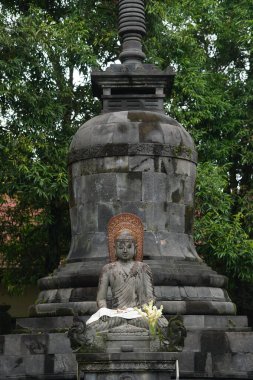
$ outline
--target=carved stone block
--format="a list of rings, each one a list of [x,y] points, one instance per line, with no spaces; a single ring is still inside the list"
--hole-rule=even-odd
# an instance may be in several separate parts
[[[177,357],[176,354],[166,353],[135,353],[121,352],[123,353],[105,354],[77,354],[78,370],[78,380],[103,380],[107,379],[114,380],[166,380],[171,379],[171,375],[175,374]]]

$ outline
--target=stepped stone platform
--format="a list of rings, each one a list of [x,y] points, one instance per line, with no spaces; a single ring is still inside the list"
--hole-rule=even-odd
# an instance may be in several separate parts
[[[253,333],[248,326],[247,318],[243,316],[188,315],[184,315],[183,319],[187,332],[184,349],[178,356],[180,371],[180,378],[195,379],[253,379]],[[72,351],[67,334],[68,328],[72,325],[73,317],[69,316],[61,317],[32,318],[17,318],[17,333],[13,334],[0,336],[0,380],[11,379],[22,380],[26,379],[41,380],[61,379],[68,380],[76,380],[77,366],[75,355]],[[88,317],[81,317],[84,321]]]
[[[188,331],[194,330],[223,330],[236,331],[240,328],[240,331],[252,331],[248,326],[247,316],[226,316],[204,315],[182,315],[183,321],[185,326]],[[16,323],[18,329],[27,329],[27,332],[55,332],[60,330],[62,332],[66,331],[72,326],[73,320],[73,316],[57,316],[55,317],[46,317],[40,318],[36,317],[32,318],[17,318]],[[89,316],[80,317],[83,321],[87,320]],[[165,317],[169,318],[169,314]]]

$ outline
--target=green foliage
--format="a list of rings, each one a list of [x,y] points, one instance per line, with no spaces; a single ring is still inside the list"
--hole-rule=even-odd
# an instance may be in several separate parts
[[[149,20],[150,25],[156,24],[156,35],[150,30],[151,37],[147,40],[146,45],[151,61],[157,61],[163,68],[170,64],[174,66],[177,72],[172,102],[169,106],[170,112],[184,125],[189,129],[198,147],[200,160],[211,160],[216,161],[220,164],[233,163],[230,169],[230,185],[236,188],[238,184],[237,173],[246,179],[245,172],[250,170],[252,160],[253,142],[251,137],[252,117],[253,77],[252,62],[252,27],[253,11],[248,2],[236,1],[229,1],[203,0],[196,2],[170,0],[160,1],[150,0],[148,4]],[[252,170],[248,176],[252,176]]]
[[[228,185],[227,173],[228,167],[220,167],[209,162],[207,162],[199,165],[199,172],[196,193],[196,208],[195,237],[198,247],[198,251],[205,261],[220,272],[229,276],[232,281],[238,279],[248,281],[253,281],[253,241],[243,228],[244,214],[240,211],[233,215],[233,200],[231,196],[224,191]]]
[[[61,1],[57,0],[1,0],[0,31],[0,103],[1,111],[0,124],[0,196],[7,194],[16,199],[18,206],[12,213],[12,226],[4,221],[0,227],[5,234],[10,234],[12,240],[2,245],[7,263],[19,263],[19,276],[15,276],[12,269],[5,271],[5,283],[11,287],[30,282],[55,268],[62,254],[67,252],[69,241],[68,226],[66,157],[71,137],[80,124],[99,112],[100,105],[91,95],[90,74],[92,66],[104,67],[117,57],[119,48],[116,28],[117,22],[116,1],[76,0]],[[172,65],[177,72],[172,99],[168,99],[167,111],[188,129],[196,143],[200,161],[197,187],[195,237],[200,255],[215,269],[230,276],[236,295],[236,287],[243,284],[247,298],[247,284],[252,283],[253,263],[252,243],[253,235],[253,208],[252,204],[253,150],[252,128],[253,118],[253,58],[252,43],[253,9],[250,2],[242,0],[202,0],[195,2],[187,0],[147,0],[147,34],[144,44],[148,62],[156,63],[162,68]],[[31,211],[41,210],[31,219]]]
[[[109,7],[109,2],[85,1],[71,1],[62,3],[58,1],[14,1],[2,0],[0,4],[1,9],[0,22],[0,108],[0,195],[3,203],[7,195],[16,201],[18,207],[7,209],[8,218],[3,217],[0,226],[2,241],[1,250],[7,267],[3,272],[3,281],[10,290],[20,291],[22,285],[34,282],[40,277],[56,268],[61,257],[67,254],[70,240],[68,206],[67,154],[71,138],[81,123],[99,112],[99,102],[93,99],[90,86],[90,72],[92,66],[104,66],[114,58],[118,49],[116,29],[111,30],[111,23],[116,24],[116,8]],[[35,211],[36,217],[31,216]]]
[[[168,111],[187,128],[193,137],[199,154],[198,183],[197,182],[195,236],[198,251],[207,263],[220,272],[229,276],[231,286],[238,301],[239,289],[244,288],[244,298],[248,300],[253,279],[253,231],[252,227],[253,217],[252,187],[253,177],[253,141],[252,137],[253,117],[253,8],[247,1],[211,0],[203,0],[196,2],[172,0],[149,0],[147,4],[149,31],[146,42],[146,49],[149,53],[149,61],[155,61],[163,68],[171,64],[177,72],[172,99],[168,104]]]

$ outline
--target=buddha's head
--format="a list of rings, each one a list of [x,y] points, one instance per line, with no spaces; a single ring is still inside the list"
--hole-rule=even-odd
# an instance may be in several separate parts
[[[142,261],[143,257],[143,243],[144,231],[143,224],[141,220],[137,215],[128,213],[124,213],[113,216],[108,223],[108,244],[110,261],[114,262],[117,260],[127,261],[131,260]]]
[[[136,250],[137,246],[135,237],[133,235],[129,230],[125,229],[120,232],[115,241],[115,247],[116,257],[118,260],[125,261],[129,261],[134,260],[136,254]]]

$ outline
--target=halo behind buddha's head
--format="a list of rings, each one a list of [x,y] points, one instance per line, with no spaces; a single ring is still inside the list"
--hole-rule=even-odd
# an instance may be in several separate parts
[[[136,250],[135,261],[142,261],[143,257],[143,237],[144,233],[143,226],[142,222],[140,218],[134,214],[127,213],[123,213],[115,216],[111,218],[108,224],[108,244],[110,261],[112,262],[116,261],[115,241],[119,239],[134,239],[136,243]]]

